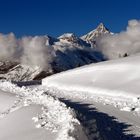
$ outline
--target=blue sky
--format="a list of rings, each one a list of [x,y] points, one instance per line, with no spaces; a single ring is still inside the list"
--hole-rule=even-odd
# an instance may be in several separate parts
[[[95,28],[102,21],[111,31],[116,32],[120,32],[121,30],[125,30],[128,20],[133,19],[140,19],[140,0],[0,0],[0,32],[5,33],[14,32],[17,37],[28,35],[41,35],[48,34],[54,36],[58,36],[66,32],[73,32],[79,36],[84,34]]]

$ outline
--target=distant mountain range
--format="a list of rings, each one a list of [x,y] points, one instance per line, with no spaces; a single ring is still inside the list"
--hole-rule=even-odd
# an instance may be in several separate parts
[[[96,39],[101,36],[105,34],[110,34],[110,32],[101,22],[98,27],[85,35],[81,37],[77,37],[75,34],[71,33],[66,33],[57,38],[56,38],[49,36],[45,36],[46,38],[46,44],[53,48],[55,52],[55,54],[53,60],[50,65],[50,67],[44,70],[37,66],[30,66],[21,64],[17,62],[12,62],[8,61],[2,62],[0,64],[0,77],[1,79],[5,79],[13,81],[21,81],[38,80],[50,75],[63,71],[71,69],[82,66],[87,64],[100,62],[105,60],[103,54],[95,49],[96,43]]]

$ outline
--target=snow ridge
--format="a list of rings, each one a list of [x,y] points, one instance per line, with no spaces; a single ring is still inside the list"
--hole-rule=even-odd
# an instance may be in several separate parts
[[[40,90],[36,88],[32,89],[21,87],[21,88],[9,82],[6,81],[0,82],[0,87],[3,91],[7,91],[14,94],[19,94],[19,96],[24,97],[24,105],[35,104],[43,105],[42,109],[43,111],[44,112],[40,115],[36,116],[32,118],[35,123],[37,128],[43,127],[43,128],[51,130],[54,132],[59,132],[59,134],[57,138],[57,140],[87,140],[87,138],[84,132],[83,128],[80,123],[77,119],[75,114],[73,110],[69,108],[67,108],[65,104],[56,99],[49,95],[46,94],[45,95],[43,90]]]
[[[112,105],[119,109],[123,111],[131,111],[135,114],[140,116],[140,101],[139,97],[133,97],[132,99],[132,96],[122,96],[123,94],[123,92],[119,91],[114,91],[96,88],[94,89],[96,90],[91,89],[93,90],[83,88],[83,89],[79,87],[75,88],[69,86],[69,89],[65,87],[59,85],[59,86],[54,84],[52,87],[52,85],[44,86],[43,89],[47,88],[46,89],[46,91],[52,95],[57,97],[63,97],[72,99],[77,98],[83,100],[87,100],[91,101],[100,102],[104,104],[105,105]],[[116,96],[111,96],[111,92],[112,94],[113,92],[118,94],[118,92],[120,92],[120,95]]]

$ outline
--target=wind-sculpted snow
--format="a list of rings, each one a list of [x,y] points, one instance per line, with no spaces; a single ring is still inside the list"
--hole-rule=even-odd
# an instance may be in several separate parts
[[[16,102],[15,103],[8,111],[7,114],[11,112],[18,107],[27,106],[31,104],[35,104],[42,105],[42,109],[43,113],[33,117],[32,120],[34,121],[37,128],[44,128],[52,131],[53,132],[58,132],[58,135],[57,140],[86,140],[87,138],[84,132],[83,128],[80,123],[76,118],[74,111],[69,108],[67,108],[65,104],[54,98],[49,95],[46,94],[45,95],[43,90],[40,90],[36,88],[32,89],[21,87],[21,88],[9,82],[3,81],[5,82],[0,82],[0,89],[4,91],[12,93],[18,95],[20,100]]]

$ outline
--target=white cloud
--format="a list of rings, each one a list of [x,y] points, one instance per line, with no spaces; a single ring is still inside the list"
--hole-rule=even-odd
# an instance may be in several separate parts
[[[39,66],[42,68],[47,68],[51,65],[49,65],[52,59],[52,51],[50,47],[46,45],[46,39],[48,39],[44,36],[36,36],[34,37],[25,37],[21,39],[21,45],[23,48],[23,53],[21,57],[21,62],[25,64]]]
[[[110,59],[114,59],[120,57],[121,57],[126,54],[130,55],[136,53],[140,52],[140,21],[138,20],[130,20],[128,23],[128,27],[127,27],[126,31],[120,32],[119,34],[115,34],[109,35],[110,34],[105,35],[100,38],[98,38],[97,44],[97,48],[101,51],[102,51],[105,56]]]
[[[15,37],[13,33],[11,33],[7,35],[0,34],[0,60],[7,60],[12,59],[17,55],[15,55],[17,47],[18,47],[16,38]]]
[[[45,36],[26,37],[24,37],[20,39],[16,39],[15,35],[12,33],[5,35],[4,34],[0,34],[0,61],[10,60],[19,61],[23,64],[27,64],[33,66],[38,66],[42,68],[49,68],[51,62],[53,57],[52,54],[53,52],[52,47],[48,46],[47,43],[47,37]]]

